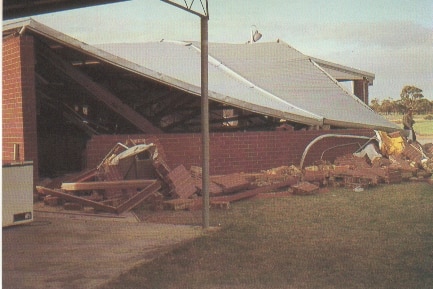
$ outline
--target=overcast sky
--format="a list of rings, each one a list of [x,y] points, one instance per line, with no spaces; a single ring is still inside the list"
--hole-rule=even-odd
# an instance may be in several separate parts
[[[400,92],[405,85],[414,85],[421,89],[426,98],[433,100],[433,0],[428,0],[254,0],[209,0],[209,42],[246,43],[249,39],[253,24],[264,35],[260,41],[274,41],[281,39],[304,54],[374,73],[376,77],[374,84],[370,89],[370,99],[377,98],[381,100],[391,98],[395,100],[400,98]],[[179,40],[200,40],[200,20],[197,16],[158,0],[135,0],[126,2],[36,16],[35,19],[53,28],[89,44],[117,42],[137,42],[158,41],[162,39]],[[193,9],[201,10],[200,0],[195,0]]]

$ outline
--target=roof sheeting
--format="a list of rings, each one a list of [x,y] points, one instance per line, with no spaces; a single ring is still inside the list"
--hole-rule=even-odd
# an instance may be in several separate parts
[[[391,128],[396,129],[395,125],[373,111],[354,95],[348,92],[330,75],[313,60],[284,43],[278,42],[270,43],[238,44],[209,43],[209,95],[217,100],[233,104],[234,100],[238,107],[240,103],[244,108],[258,112],[264,112],[265,108],[281,110],[281,113],[270,115],[302,122],[310,125],[315,123],[303,118],[312,118],[318,120],[317,124],[328,124],[343,127]],[[126,44],[106,44],[96,46],[106,51],[150,69],[171,77],[196,86],[200,86],[200,56],[199,45],[195,43],[160,41],[162,42]],[[224,96],[221,100],[218,95]]]
[[[258,87],[254,84],[221,63],[213,59],[210,59],[209,68],[209,98],[221,102],[256,112],[277,117],[284,118],[314,125],[318,125],[322,124],[322,117],[314,114],[296,106]],[[167,75],[179,81],[199,88],[201,84],[200,62],[201,64],[200,52],[195,46],[190,43],[178,42],[156,42],[152,43],[128,44],[113,44],[97,45],[98,48],[108,52],[156,72],[162,75]]]
[[[209,44],[209,99],[262,114],[310,125],[319,125],[328,124],[349,128],[371,128],[384,130],[399,129],[396,125],[377,114],[355,96],[343,89],[338,82],[310,58],[284,43],[275,42],[273,43],[236,44]],[[200,46],[192,43],[163,41],[159,42],[132,44],[109,44],[94,46],[88,45],[32,20],[22,21],[22,25],[33,31],[60,43],[103,61],[143,76],[177,88],[199,96],[201,91],[200,54]],[[17,27],[20,23],[13,23],[9,28]]]

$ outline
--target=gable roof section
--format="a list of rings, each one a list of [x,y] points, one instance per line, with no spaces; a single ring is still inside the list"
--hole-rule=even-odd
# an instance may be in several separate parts
[[[238,44],[209,44],[209,99],[262,114],[310,125],[320,125],[327,124],[349,128],[370,128],[395,131],[398,127],[377,114],[355,96],[343,89],[335,79],[312,59],[286,44],[275,42],[273,43]],[[171,42],[166,41],[134,44],[109,44],[93,46],[86,44],[37,22],[32,19],[4,25],[2,30],[16,29],[22,26],[57,42],[98,59],[142,76],[179,89],[200,97],[200,47],[197,43]]]
[[[257,85],[284,100],[315,114],[323,117],[324,124],[328,124],[345,127],[373,127],[377,126],[396,127],[373,111],[353,94],[347,91],[324,69],[314,60],[286,44],[281,42],[272,43],[236,44],[210,44],[209,54],[218,59]]]

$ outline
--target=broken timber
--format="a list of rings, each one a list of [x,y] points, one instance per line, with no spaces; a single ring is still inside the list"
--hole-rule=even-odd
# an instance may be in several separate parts
[[[118,206],[117,207],[111,206],[98,202],[83,198],[56,190],[51,189],[39,186],[36,187],[37,191],[42,194],[47,195],[55,196],[63,199],[67,201],[74,202],[80,204],[84,206],[89,206],[95,208],[93,209],[111,213],[120,214],[124,212],[132,209],[143,202],[143,201],[161,188],[161,183],[157,181],[153,181],[143,189],[127,200]]]
[[[66,183],[62,183],[61,188],[66,191],[94,190],[113,189],[125,189],[144,188],[150,185],[156,181],[154,180],[137,180],[133,180],[111,181],[106,181],[84,182]]]
[[[39,186],[36,186],[36,190],[41,194],[55,196],[63,199],[67,201],[74,202],[87,206],[93,207],[94,209],[111,213],[117,213],[116,207],[111,206],[107,205],[101,203],[86,199],[73,195],[65,193],[60,191],[47,188]]]

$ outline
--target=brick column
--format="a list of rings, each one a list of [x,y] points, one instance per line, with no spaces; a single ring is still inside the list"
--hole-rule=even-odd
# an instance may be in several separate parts
[[[369,81],[365,78],[361,80],[354,80],[353,84],[354,88],[354,94],[365,103],[368,105],[369,103],[369,95],[368,91]]]
[[[3,129],[2,138],[3,143],[2,154],[3,162],[10,162],[14,160],[14,156],[18,156],[17,161],[33,161],[34,169],[34,180],[38,180],[38,163],[37,140],[36,105],[35,80],[35,62],[33,37],[29,36],[18,36],[3,40],[3,49],[2,54],[3,58],[2,67],[3,71],[2,80],[2,131]],[[18,155],[14,153],[14,146],[16,149],[19,145]]]

